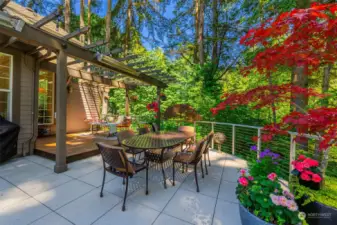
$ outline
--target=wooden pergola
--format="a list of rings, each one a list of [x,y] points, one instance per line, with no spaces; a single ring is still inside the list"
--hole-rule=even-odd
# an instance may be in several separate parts
[[[157,87],[157,100],[160,109],[160,93],[162,89],[167,87],[167,83],[176,80],[152,66],[139,67],[147,63],[141,61],[134,61],[139,57],[136,55],[129,55],[123,58],[113,58],[110,56],[123,51],[119,48],[114,50],[108,54],[92,51],[96,47],[105,44],[105,41],[99,41],[89,45],[85,45],[74,38],[79,35],[87,32],[90,28],[86,27],[81,28],[74,32],[70,33],[66,33],[62,36],[49,32],[43,27],[48,24],[54,24],[52,21],[61,16],[62,12],[57,10],[49,15],[41,18],[39,20],[28,23],[21,18],[9,14],[4,11],[5,7],[11,0],[0,0],[0,33],[7,37],[6,41],[0,44],[0,48],[12,47],[20,49],[29,55],[36,55],[37,59],[36,68],[56,68],[56,110],[57,114],[56,127],[56,164],[54,170],[57,174],[67,170],[66,157],[66,108],[67,88],[66,90],[68,76],[77,77],[86,80],[104,85],[108,87],[125,88],[127,97],[129,88],[139,85],[152,85]],[[157,114],[157,123],[160,128],[160,110]],[[128,97],[126,100],[126,109],[128,112],[129,106]]]

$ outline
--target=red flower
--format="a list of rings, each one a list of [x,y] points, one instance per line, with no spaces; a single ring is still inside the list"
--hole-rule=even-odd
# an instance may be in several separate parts
[[[299,155],[298,160],[301,160],[302,161],[306,159],[306,156],[302,155]]]
[[[299,172],[303,172],[304,170],[304,166],[302,162],[295,162],[295,166],[294,164],[295,169],[299,171]]]
[[[317,183],[321,182],[322,179],[320,175],[316,174],[313,174],[312,177],[312,181]]]
[[[244,177],[240,177],[238,180],[239,183],[243,186],[248,186],[248,180]]]
[[[302,172],[300,176],[301,179],[306,181],[310,181],[311,179],[308,173],[304,172]]]

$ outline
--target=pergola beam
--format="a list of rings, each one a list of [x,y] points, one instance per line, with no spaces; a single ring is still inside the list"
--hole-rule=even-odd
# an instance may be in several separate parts
[[[12,0],[0,0],[0,10],[1,10]]]
[[[139,57],[138,55],[129,55],[123,58],[117,58],[118,61],[122,62],[123,61],[135,59]]]
[[[140,62],[130,63],[126,65],[131,67],[135,66],[140,65],[146,63],[146,61],[138,61]]]
[[[110,55],[118,54],[119,53],[123,52],[123,49],[121,48],[116,48],[110,51]]]
[[[31,51],[30,51],[25,54],[31,55],[35,54],[44,49],[44,47],[42,46],[40,46],[36,48]]]
[[[81,60],[75,59],[77,60],[72,61],[67,63],[68,67],[70,65],[74,65],[77,64],[84,62]]]
[[[149,67],[138,68],[135,70],[140,71],[141,71],[153,69],[156,67],[154,66],[147,66]]]
[[[142,81],[149,84],[165,88],[167,85],[161,81],[146,75],[145,73],[139,72],[112,58],[102,55],[96,55],[95,53],[76,44],[68,41],[64,41],[61,37],[57,37],[43,30],[37,29],[29,25],[25,24],[20,31],[14,29],[0,24],[0,33],[4,34],[11,37],[17,37],[21,41],[28,44],[38,46],[43,46],[53,51],[58,51],[63,50],[70,57],[79,59],[83,61],[91,63],[109,70],[124,74],[135,79]],[[0,18],[0,22],[3,20]]]
[[[33,24],[32,27],[37,28],[39,28],[53,20],[62,14],[62,11],[60,6],[59,8],[50,14],[44,17],[40,20]]]
[[[18,39],[19,38],[14,37],[10,37],[6,42],[1,44],[0,47],[1,48],[5,48],[16,42]]]
[[[61,38],[64,40],[68,40],[77,36],[81,34],[84,34],[88,32],[90,28],[88,26],[80,28],[73,32],[66,35]]]
[[[163,72],[160,70],[154,70],[152,71],[146,72],[146,74],[150,74]]]
[[[105,45],[107,42],[104,40],[100,40],[96,42],[95,43],[84,46],[85,49],[90,49],[100,46]]]

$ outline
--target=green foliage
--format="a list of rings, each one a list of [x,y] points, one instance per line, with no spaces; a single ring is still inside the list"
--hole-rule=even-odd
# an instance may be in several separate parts
[[[238,185],[236,191],[239,200],[242,205],[258,217],[267,222],[280,225],[297,224],[301,221],[298,217],[298,210],[291,211],[285,206],[277,205],[271,200],[271,196],[280,196],[285,197],[286,201],[290,201],[295,202],[292,198],[285,195],[282,191],[282,189],[278,179],[273,180],[275,181],[270,180],[265,176],[260,176],[254,177],[254,180],[249,182],[248,186]]]

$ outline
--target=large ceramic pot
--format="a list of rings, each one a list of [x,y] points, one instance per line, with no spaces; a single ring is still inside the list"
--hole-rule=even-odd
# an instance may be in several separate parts
[[[297,202],[299,206],[299,210],[305,212],[306,214],[306,220],[309,225],[336,225],[337,223],[337,209],[325,205],[319,202],[311,202],[306,205],[302,206],[302,203],[305,201],[306,197],[304,197],[298,200],[297,201]]]
[[[268,223],[255,216],[255,215],[251,213],[244,207],[240,204],[239,203],[239,208],[241,221],[242,225],[274,225],[272,224]]]

